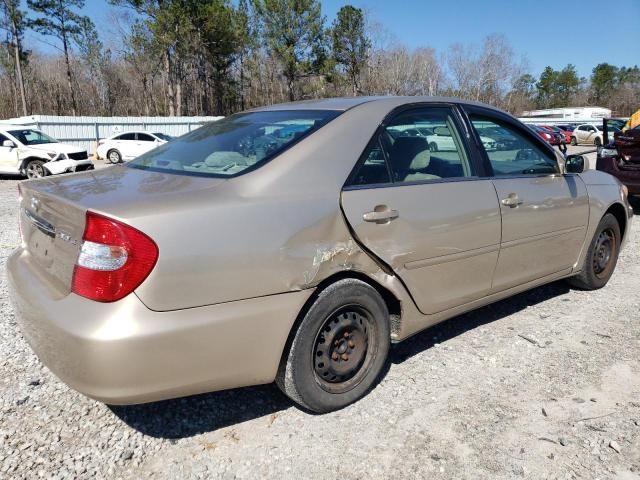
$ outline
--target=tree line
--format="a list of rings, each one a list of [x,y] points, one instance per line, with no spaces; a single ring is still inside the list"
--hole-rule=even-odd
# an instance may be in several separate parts
[[[548,67],[537,78],[530,73],[526,61],[518,57],[504,36],[494,33],[477,45],[453,44],[442,53],[428,47],[407,48],[363,10],[349,5],[341,7],[332,23],[323,15],[320,0],[107,0],[119,13],[114,26],[120,33],[105,44],[92,19],[80,14],[85,0],[26,0],[26,8],[21,0],[0,0],[0,118],[36,114],[73,115],[226,115],[239,110],[286,101],[324,97],[356,95],[436,95],[455,96],[488,103],[516,114],[529,109],[584,105],[608,106],[619,115],[628,115],[640,106],[640,70],[638,66],[620,67],[602,63],[594,67],[590,78],[581,78],[572,64],[558,70]],[[25,35],[29,30],[39,33],[54,49],[44,52],[25,44]]]

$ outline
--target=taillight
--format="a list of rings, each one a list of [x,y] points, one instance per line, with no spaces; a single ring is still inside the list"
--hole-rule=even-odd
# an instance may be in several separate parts
[[[101,302],[111,302],[119,300],[134,291],[150,273],[158,260],[158,248],[154,241],[145,234],[134,228],[116,220],[91,212],[87,212],[85,229],[80,253],[75,266],[72,285],[73,292],[84,297]]]

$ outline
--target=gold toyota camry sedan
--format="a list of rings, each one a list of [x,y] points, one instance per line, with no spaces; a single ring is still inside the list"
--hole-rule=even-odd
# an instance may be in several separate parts
[[[130,404],[276,381],[285,394],[309,411],[326,412],[344,407],[365,395],[380,378],[390,345],[446,319],[537,286],[563,278],[579,289],[602,288],[612,275],[632,217],[625,187],[607,173],[583,170],[583,157],[563,157],[510,115],[485,105],[438,97],[362,97],[283,104],[240,113],[202,127],[125,164],[79,174],[22,182],[19,187],[21,244],[6,262],[11,294],[21,331],[39,357],[59,378],[82,393],[109,404]]]

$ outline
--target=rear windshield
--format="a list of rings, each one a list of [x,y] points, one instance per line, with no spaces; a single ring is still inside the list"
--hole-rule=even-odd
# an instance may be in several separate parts
[[[291,111],[272,111],[241,113],[210,123],[142,155],[129,163],[129,167],[157,171],[202,176],[229,177],[238,175],[258,167],[301,139],[324,125],[337,116],[341,112],[318,110],[306,111],[295,110]]]

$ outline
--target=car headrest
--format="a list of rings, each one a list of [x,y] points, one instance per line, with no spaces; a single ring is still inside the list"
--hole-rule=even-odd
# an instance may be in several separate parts
[[[427,149],[420,152],[414,157],[410,164],[409,169],[412,170],[420,170],[425,169],[429,166],[431,158],[430,151],[427,147]]]
[[[427,140],[423,137],[398,137],[395,141],[390,152],[390,159],[393,166],[394,173],[397,179],[402,179],[411,171],[415,169],[414,164],[414,160],[422,153],[429,150]],[[424,164],[426,158],[424,157],[417,159],[417,163]]]

